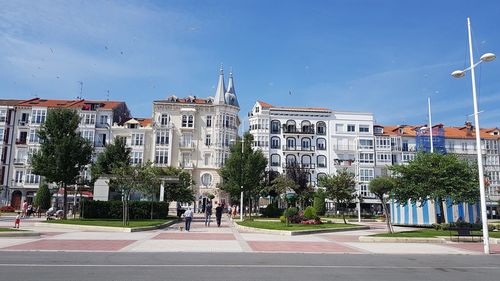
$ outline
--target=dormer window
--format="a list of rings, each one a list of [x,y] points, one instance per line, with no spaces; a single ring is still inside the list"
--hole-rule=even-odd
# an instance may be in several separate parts
[[[400,128],[399,131],[400,134],[404,134],[404,129],[402,128]]]
[[[260,112],[260,108],[258,106],[255,108],[255,112],[258,113]]]

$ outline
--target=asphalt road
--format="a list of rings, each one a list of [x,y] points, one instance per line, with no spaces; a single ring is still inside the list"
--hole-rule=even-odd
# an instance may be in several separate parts
[[[221,281],[228,280],[251,281],[280,280],[292,281],[299,280],[334,280],[349,281],[353,280],[388,281],[403,280],[472,281],[500,280],[500,256],[414,255],[364,255],[328,254],[275,254],[241,253],[138,253],[101,252],[97,253],[81,252],[0,252],[0,281],[20,280],[27,281],[114,280],[118,281],[147,280],[176,280],[205,281],[214,280]]]

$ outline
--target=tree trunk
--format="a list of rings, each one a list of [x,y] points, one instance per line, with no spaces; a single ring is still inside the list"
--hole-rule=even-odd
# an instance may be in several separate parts
[[[347,203],[346,206],[342,208],[342,217],[345,225],[346,223],[347,225],[347,222],[345,218],[345,211],[347,207]]]
[[[440,197],[439,199],[439,206],[441,215],[441,219],[442,223],[447,223],[446,218],[446,216],[444,214],[444,203],[442,199]],[[450,223],[449,221],[448,223]]]
[[[388,232],[392,234],[393,232],[392,226],[391,224],[389,211],[386,205],[386,203],[383,197],[384,196],[380,197],[379,198],[382,203],[383,210],[385,217],[387,228]]]
[[[64,192],[63,199],[63,219],[66,220],[67,218],[67,190],[66,185],[64,182],[63,185]]]

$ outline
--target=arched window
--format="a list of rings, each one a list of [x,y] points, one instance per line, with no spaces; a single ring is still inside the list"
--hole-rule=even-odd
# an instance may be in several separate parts
[[[278,154],[272,154],[271,157],[271,166],[280,166],[280,155]]]
[[[296,122],[293,120],[288,120],[286,123],[286,128],[285,132],[290,133],[295,133],[296,131]]]
[[[326,135],[326,124],[322,121],[321,121],[316,124],[317,128],[317,134],[320,135]]]
[[[306,175],[306,179],[308,184],[311,183],[312,179],[311,173],[307,172]]]
[[[201,181],[203,186],[207,187],[211,186],[212,182],[212,175],[209,173],[204,173],[201,177]]]
[[[308,138],[302,138],[301,143],[301,150],[306,150],[306,151],[311,149],[311,140]]]
[[[314,127],[312,126],[310,121],[306,120],[305,120],[301,122],[301,129],[302,133],[314,133]]]
[[[317,150],[326,150],[326,139],[322,138],[319,138],[315,141],[317,142],[316,147]]]
[[[292,154],[290,154],[286,156],[286,161],[287,165],[289,165],[293,163],[297,163],[296,160],[296,156]]]
[[[295,149],[296,143],[296,142],[295,138],[287,138],[287,144],[286,142],[287,148],[288,149]]]
[[[311,156],[307,155],[303,155],[301,160],[302,168],[311,168]]]
[[[320,184],[320,179],[325,177],[328,175],[325,173],[318,173],[316,176],[317,185],[319,186]]]
[[[271,148],[278,149],[280,148],[280,138],[278,137],[272,137],[271,140]]]
[[[280,121],[276,120],[273,120],[271,123],[271,133],[274,134],[278,134],[280,133],[280,129],[281,125]]]
[[[320,155],[318,156],[317,157],[317,166],[320,168],[326,168],[327,166],[326,156]]]

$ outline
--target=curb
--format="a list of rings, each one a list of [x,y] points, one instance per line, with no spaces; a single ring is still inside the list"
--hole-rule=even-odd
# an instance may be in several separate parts
[[[7,232],[0,232],[0,237],[31,237],[35,236],[39,237],[40,235],[40,233],[31,231],[9,231]]]
[[[59,228],[79,230],[92,230],[112,232],[129,232],[127,233],[136,232],[147,231],[165,228],[174,224],[178,222],[178,220],[173,220],[163,224],[155,226],[141,227],[134,228],[118,227],[96,226],[88,225],[82,225],[62,224],[40,223],[35,223],[35,226],[50,226]]]
[[[360,236],[359,239],[360,242],[373,242],[394,243],[427,243],[442,244],[447,243],[446,239],[442,238],[430,238],[408,237],[378,237],[364,236]]]
[[[249,231],[249,232],[266,233],[287,236],[292,236],[303,235],[314,234],[327,233],[342,232],[360,230],[364,230],[371,228],[368,226],[358,226],[354,227],[336,228],[329,229],[307,230],[291,231],[277,230],[273,230],[257,228],[252,227],[242,226],[233,221],[234,226],[239,229]]]

